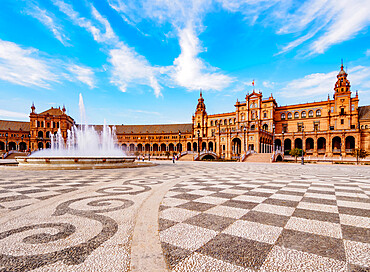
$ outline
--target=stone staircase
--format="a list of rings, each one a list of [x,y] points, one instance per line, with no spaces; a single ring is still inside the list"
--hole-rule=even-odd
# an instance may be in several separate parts
[[[246,162],[257,162],[270,163],[271,161],[272,153],[253,153],[246,157],[247,158],[243,161]]]
[[[181,156],[179,159],[179,161],[193,161],[194,154],[188,154]]]
[[[27,153],[23,152],[15,152],[10,154],[5,158],[8,159],[15,159],[15,157],[26,157],[27,155]]]

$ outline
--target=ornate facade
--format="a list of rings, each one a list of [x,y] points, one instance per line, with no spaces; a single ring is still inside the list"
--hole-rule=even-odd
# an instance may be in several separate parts
[[[358,106],[359,101],[358,94],[352,95],[350,83],[342,65],[335,84],[333,99],[328,98],[324,101],[284,106],[279,106],[273,97],[263,98],[262,93],[253,91],[245,97],[244,101],[237,101],[233,112],[209,115],[201,92],[191,123],[185,124],[155,125],[115,125],[119,146],[128,153],[135,154],[157,156],[182,152],[195,153],[207,151],[208,156],[218,157],[228,159],[235,159],[251,150],[261,153],[270,153],[275,149],[287,152],[293,148],[303,148],[307,155],[332,157],[339,156],[349,156],[353,149],[358,148],[370,151],[370,106]],[[65,139],[68,131],[75,122],[70,116],[66,115],[65,108],[52,108],[39,114],[35,113],[35,108],[32,104],[29,122],[0,121],[0,150],[21,150],[46,148],[50,147],[50,135],[60,129]],[[102,126],[95,126],[99,131]]]

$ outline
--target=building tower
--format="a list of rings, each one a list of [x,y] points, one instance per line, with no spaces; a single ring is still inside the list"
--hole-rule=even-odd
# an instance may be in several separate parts
[[[199,134],[199,145],[200,151],[202,147],[201,144],[201,138],[203,137],[207,137],[207,115],[206,108],[203,97],[202,96],[202,91],[200,91],[200,95],[196,109],[195,114],[193,117],[194,135],[197,138]]]

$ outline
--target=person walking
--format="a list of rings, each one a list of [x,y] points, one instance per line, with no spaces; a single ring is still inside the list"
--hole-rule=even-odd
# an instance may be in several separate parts
[[[175,155],[174,154],[172,159],[174,164],[175,162]]]

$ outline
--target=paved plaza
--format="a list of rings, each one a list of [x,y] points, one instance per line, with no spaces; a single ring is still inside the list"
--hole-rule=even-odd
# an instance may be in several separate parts
[[[0,271],[216,271],[370,271],[370,166],[276,164],[196,162],[160,162],[154,167],[113,169],[109,170],[25,171],[9,166],[0,168]]]

